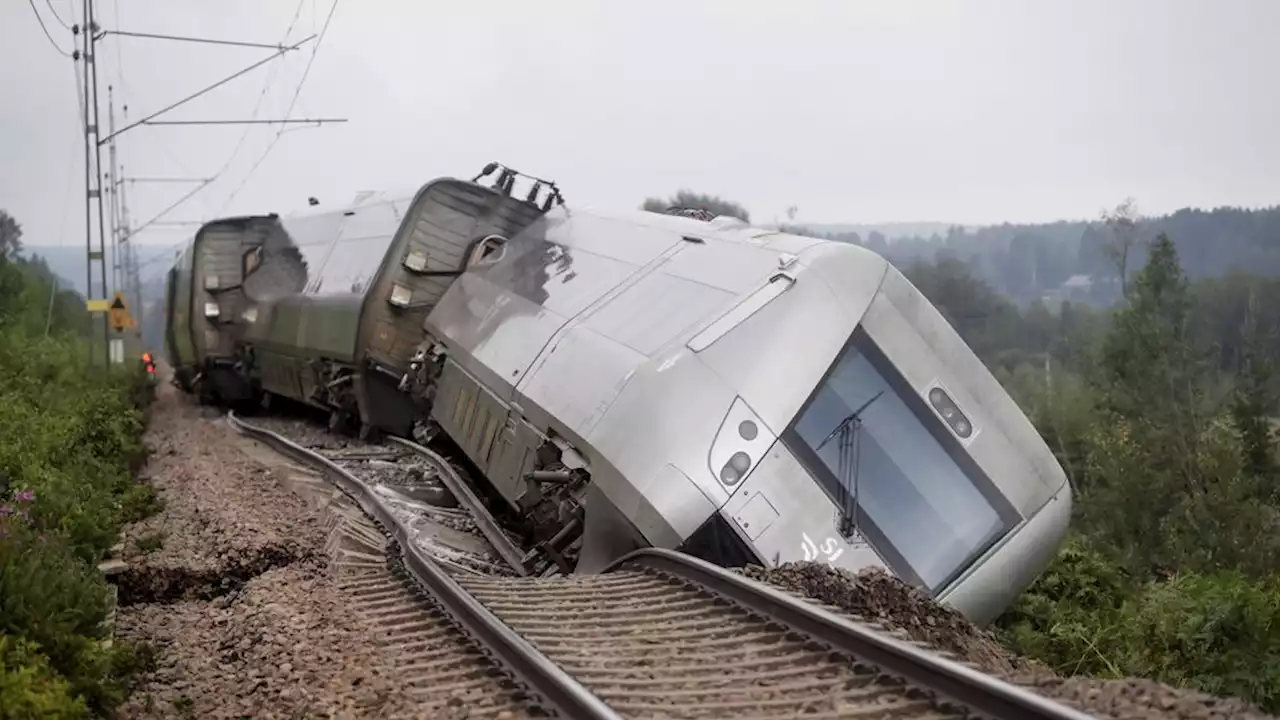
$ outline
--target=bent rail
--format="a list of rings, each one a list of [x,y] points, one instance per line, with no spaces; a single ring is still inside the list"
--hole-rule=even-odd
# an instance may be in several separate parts
[[[446,459],[428,448],[406,439],[388,435],[385,439],[430,459],[439,466],[441,482],[470,513],[478,528],[495,550],[518,575],[526,577],[529,573],[518,549],[507,537],[470,487],[460,478]]]
[[[433,597],[447,613],[526,685],[530,692],[541,696],[547,706],[565,717],[587,720],[620,720],[620,716],[596,696],[488,610],[424,553],[413,545],[406,530],[383,502],[365,483],[328,459],[272,432],[249,424],[237,417],[234,412],[228,412],[227,421],[237,431],[262,442],[285,455],[312,467],[320,469],[396,540],[407,570]]]
[[[1030,691],[889,637],[773,588],[699,559],[666,549],[648,548],[631,552],[606,568],[606,573],[627,565],[663,572],[700,586],[730,602],[807,634],[835,649],[877,665],[890,674],[896,675],[921,688],[928,689],[988,717],[1012,720],[1096,720],[1092,716],[1060,704]]]

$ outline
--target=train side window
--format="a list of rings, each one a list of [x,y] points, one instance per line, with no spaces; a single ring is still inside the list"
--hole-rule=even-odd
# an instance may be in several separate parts
[[[251,274],[261,265],[262,247],[257,247],[246,252],[243,257],[243,276],[247,276]]]
[[[498,235],[488,235],[475,244],[468,261],[467,267],[496,263],[504,255],[507,241],[505,237]]]

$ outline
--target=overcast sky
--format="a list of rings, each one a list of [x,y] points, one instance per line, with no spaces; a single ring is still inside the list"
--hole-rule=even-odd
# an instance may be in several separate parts
[[[294,117],[339,116],[349,124],[288,130],[252,174],[277,130],[267,127],[242,128],[140,127],[121,135],[118,154],[128,176],[219,177],[164,219],[197,220],[235,213],[298,210],[311,195],[326,203],[348,202],[358,190],[414,186],[440,175],[468,176],[491,159],[559,182],[569,202],[634,207],[646,196],[688,188],[723,195],[747,206],[756,221],[771,222],[794,203],[800,222],[946,221],[975,223],[1090,217],[1131,194],[1147,214],[1188,206],[1273,205],[1280,201],[1280,6],[1276,0],[1035,0],[939,2],[775,0],[516,1],[340,0],[294,108]],[[36,11],[64,51],[73,41],[53,13],[72,25],[82,9],[79,0],[0,0],[0,205],[23,223],[27,244],[83,243],[83,150],[72,62],[58,53],[40,31]],[[109,36],[99,44],[104,127],[107,84],[114,85],[118,115],[136,120],[239,69],[271,52]],[[279,43],[297,10],[291,41],[320,32],[333,0],[97,0],[100,26],[110,29]],[[283,117],[316,47],[316,41],[164,116],[170,119],[245,119]],[[134,225],[155,216],[191,186],[135,184],[129,188]],[[141,234],[139,242],[171,245],[183,235],[166,227]]]

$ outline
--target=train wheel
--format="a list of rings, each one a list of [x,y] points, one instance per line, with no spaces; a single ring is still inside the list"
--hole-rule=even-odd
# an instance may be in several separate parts
[[[359,430],[358,439],[364,442],[376,442],[379,438],[379,431],[377,427],[367,423],[362,423]]]

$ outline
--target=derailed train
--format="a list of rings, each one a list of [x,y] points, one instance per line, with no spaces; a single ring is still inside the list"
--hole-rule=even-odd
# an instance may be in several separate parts
[[[514,191],[516,173],[490,165],[496,183],[438,178],[408,197],[373,195],[341,209],[217,220],[202,226],[170,273],[166,347],[178,384],[209,399],[240,401],[286,396],[329,411],[332,425],[405,435],[424,427],[447,436],[558,569],[592,573],[636,546],[673,547],[724,565],[814,560],[852,569],[882,566],[980,623],[989,622],[1047,566],[1065,534],[1073,498],[1065,474],[1028,419],[935,308],[889,262],[862,247],[749,226],[731,218],[702,219],[646,212],[604,212],[565,205],[553,183],[535,180],[527,198]]]

